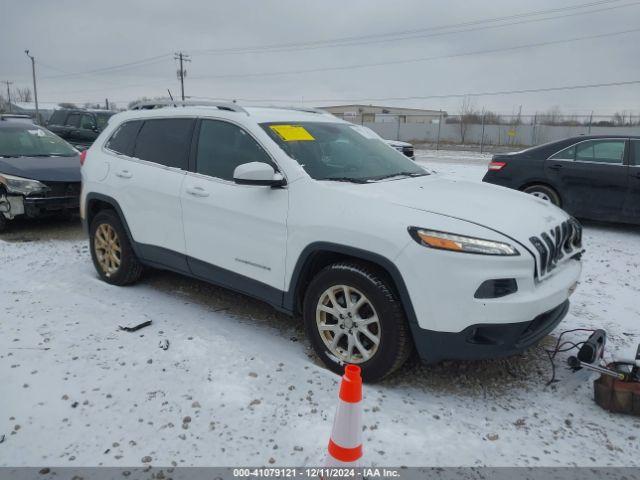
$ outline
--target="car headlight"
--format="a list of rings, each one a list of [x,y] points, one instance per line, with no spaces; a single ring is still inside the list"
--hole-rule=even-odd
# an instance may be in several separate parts
[[[40,193],[49,190],[47,186],[38,181],[10,175],[0,173],[0,184],[4,185],[8,193],[15,193],[24,195],[28,195],[34,193]]]
[[[476,254],[506,256],[515,256],[519,255],[518,249],[507,243],[461,235],[439,231],[410,227],[409,232],[414,239],[421,245],[432,248],[437,249]]]

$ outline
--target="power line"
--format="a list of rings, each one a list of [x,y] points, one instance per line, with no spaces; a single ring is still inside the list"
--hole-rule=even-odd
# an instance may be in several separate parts
[[[258,77],[288,75],[293,75],[322,72],[348,70],[372,67],[424,62],[445,59],[487,54],[531,48],[577,42],[579,41],[610,37],[639,32],[640,28],[622,31],[558,40],[484,50],[479,50],[446,55],[433,56],[429,57],[416,57],[408,59],[356,64],[342,66],[313,68],[313,69],[253,73],[233,74],[207,75],[194,76],[193,79],[214,79]]]
[[[64,78],[72,76],[93,74],[104,73],[110,71],[120,70],[142,66],[146,66],[163,61],[164,60],[171,57],[171,54],[164,54],[120,64],[83,71],[74,72],[70,72],[59,75],[48,76],[43,78],[51,79],[60,78]],[[56,67],[48,67],[52,69]]]
[[[377,97],[351,98],[309,99],[305,98],[305,102],[323,103],[330,102],[356,103],[370,101],[397,101],[414,100],[439,99],[490,96],[495,96],[516,94],[531,93],[572,90],[621,86],[640,84],[640,80],[624,81],[603,83],[574,85],[525,89],[482,92],[475,92],[435,95],[421,96],[391,97]],[[256,99],[236,98],[235,100],[246,102],[254,102],[258,103],[269,102],[291,102],[291,99]],[[219,97],[203,97],[198,96],[197,99],[206,99],[219,100]]]
[[[552,9],[521,13],[512,15],[426,28],[379,34],[373,34],[356,37],[343,37],[338,39],[301,43],[280,44],[255,47],[244,47],[232,49],[206,50],[195,50],[195,52],[205,54],[248,53],[272,49],[286,49],[284,50],[271,50],[275,52],[291,49],[325,48],[343,46],[340,42],[362,39],[371,39],[425,32],[430,32],[462,26],[476,25],[483,23],[493,23],[509,19],[540,15],[584,8],[606,4],[618,3],[623,0],[601,0],[583,4]],[[170,58],[171,54],[162,54],[133,61],[84,71],[68,72],[55,67],[37,62],[46,67],[63,73],[42,77],[46,79],[59,79],[82,75],[91,75],[122,70],[155,64]],[[533,22],[549,20],[571,16],[593,13],[640,4],[640,1],[621,5],[612,5],[607,8],[578,12],[572,14],[498,25],[492,25],[457,31],[433,33],[429,35],[417,35],[395,39],[376,40],[372,43],[387,41],[393,41],[424,37],[460,33],[491,28],[495,28]],[[371,43],[371,42],[350,43],[346,46]]]
[[[407,30],[383,34],[375,34],[353,37],[344,37],[336,39],[266,45],[220,49],[208,49],[192,50],[192,53],[212,55],[289,51],[359,45],[397,41],[403,40],[461,33],[550,20],[607,11],[614,9],[638,5],[640,2],[634,2],[621,5],[610,5],[604,8],[553,16],[545,18],[539,18],[495,25],[480,25],[484,23],[494,23],[507,20],[535,16],[608,4],[617,3],[622,0],[603,0],[579,5],[517,14],[504,17],[497,17],[469,22],[432,27],[421,29]],[[469,26],[474,28],[450,31],[440,31]]]
[[[269,76],[290,75],[347,70],[372,67],[415,63],[446,59],[488,54],[554,45],[616,36],[639,32],[640,28],[634,29],[566,39],[491,49],[428,57],[418,57],[407,59],[368,63],[356,64],[332,67],[325,67],[302,70],[295,70],[268,72],[191,76],[193,80],[212,79],[239,78],[264,77]],[[121,87],[141,87],[164,83],[164,79],[159,81],[119,85]],[[89,89],[75,90],[75,93],[86,93],[103,90],[103,88],[93,88]],[[178,70],[178,76],[180,79],[180,67]],[[179,59],[177,52],[175,59]]]

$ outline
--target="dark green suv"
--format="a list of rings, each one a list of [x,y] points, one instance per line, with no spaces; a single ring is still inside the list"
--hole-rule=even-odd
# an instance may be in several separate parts
[[[109,118],[117,112],[110,111],[84,110],[82,109],[61,109],[55,111],[47,124],[48,129],[76,147],[85,148],[91,145],[106,126]]]

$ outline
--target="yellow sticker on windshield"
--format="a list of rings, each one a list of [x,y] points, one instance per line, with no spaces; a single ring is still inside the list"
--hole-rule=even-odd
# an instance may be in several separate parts
[[[303,126],[295,125],[274,125],[269,127],[283,140],[287,142],[296,141],[314,141],[315,139]]]

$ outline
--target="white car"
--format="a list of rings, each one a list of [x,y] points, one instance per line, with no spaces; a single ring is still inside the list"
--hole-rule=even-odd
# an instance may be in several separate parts
[[[425,362],[495,357],[517,353],[538,342],[564,318],[581,269],[581,226],[560,209],[532,196],[492,185],[447,179],[427,172],[405,156],[389,148],[376,134],[321,112],[271,108],[243,108],[235,104],[191,105],[187,102],[178,106],[125,112],[114,116],[88,152],[83,152],[81,213],[90,237],[90,249],[95,267],[104,281],[121,286],[138,280],[145,266],[163,268],[205,280],[253,296],[291,314],[301,314],[314,349],[331,371],[342,372],[344,363],[361,365],[365,381],[377,381],[400,367],[414,348]]]

